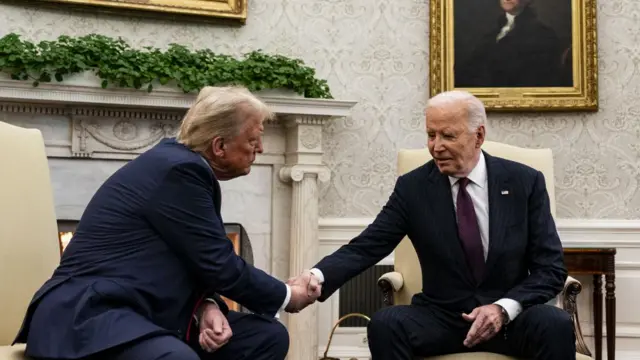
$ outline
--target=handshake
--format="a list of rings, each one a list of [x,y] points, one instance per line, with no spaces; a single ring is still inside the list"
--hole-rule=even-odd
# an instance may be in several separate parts
[[[317,277],[309,270],[305,270],[303,273],[296,277],[289,278],[286,283],[291,288],[291,296],[289,302],[285,308],[285,311],[292,313],[297,313],[316,301],[319,297],[321,293],[322,285]]]

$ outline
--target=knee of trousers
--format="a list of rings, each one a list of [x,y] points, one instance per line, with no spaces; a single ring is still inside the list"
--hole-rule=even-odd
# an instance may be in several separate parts
[[[545,305],[534,306],[538,313],[533,318],[541,334],[545,334],[551,340],[560,338],[573,337],[575,336],[574,331],[573,322],[568,312],[555,306]]]
[[[284,358],[288,352],[290,343],[290,339],[288,331],[286,327],[282,323],[275,321],[266,327],[264,333],[266,337],[262,345],[272,349],[273,349],[274,355],[277,355],[277,358]]]
[[[402,315],[398,313],[398,308],[392,306],[381,309],[375,312],[367,326],[367,332],[369,337],[379,335],[384,336],[388,336],[391,331],[395,333],[399,325],[400,319],[400,315]]]

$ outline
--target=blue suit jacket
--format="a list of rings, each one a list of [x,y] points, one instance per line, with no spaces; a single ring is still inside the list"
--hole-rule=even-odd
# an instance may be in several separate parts
[[[561,291],[567,276],[562,247],[550,209],[543,173],[521,164],[485,154],[488,174],[489,200],[489,248],[485,276],[481,283],[477,284],[467,264],[457,230],[456,218],[449,179],[441,173],[432,161],[398,178],[395,188],[387,203],[374,221],[356,238],[319,262],[316,267],[323,272],[325,279],[321,301],[327,298],[347,281],[378,262],[393,251],[404,236],[409,235],[422,267],[422,292],[413,297],[414,304],[432,304],[454,312],[470,312],[477,306],[491,303],[505,296],[520,302],[524,308],[536,304],[546,303]]]
[[[89,203],[80,221],[75,234],[52,277],[36,292],[15,342],[27,343],[27,355],[33,357],[74,359],[87,356],[150,334],[172,334],[181,338],[185,336],[197,301],[204,295],[222,294],[256,313],[272,316],[281,308],[286,295],[286,286],[280,281],[246,263],[235,254],[231,243],[226,235],[220,213],[221,195],[219,184],[208,164],[197,154],[172,139],[165,139],[156,146],[122,167],[101,186]]]

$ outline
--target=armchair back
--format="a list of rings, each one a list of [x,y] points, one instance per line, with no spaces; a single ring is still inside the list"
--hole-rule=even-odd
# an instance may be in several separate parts
[[[11,344],[19,329],[28,305],[37,289],[50,277],[60,260],[60,249],[50,175],[43,137],[40,131],[35,129],[27,129],[0,122],[0,189],[0,319],[0,347]]]
[[[524,148],[497,142],[485,141],[482,148],[490,155],[518,162],[529,166],[542,172],[545,178],[546,186],[550,198],[551,212],[555,218],[555,197],[553,156],[551,149],[534,149]],[[400,291],[394,292],[394,304],[409,304],[413,295],[422,289],[421,268],[414,248],[409,238],[404,238],[395,250],[394,259],[394,271],[403,274],[404,285]],[[405,149],[399,151],[397,167],[400,176],[424,164],[432,159],[428,149]]]

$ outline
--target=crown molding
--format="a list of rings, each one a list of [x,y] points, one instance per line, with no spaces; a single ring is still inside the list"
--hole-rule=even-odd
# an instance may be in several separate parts
[[[606,246],[618,248],[640,248],[640,220],[604,219],[556,219],[556,225],[562,242],[565,247],[601,247]],[[375,218],[321,218],[319,221],[320,239],[322,243],[335,245],[347,242],[361,233]]]
[[[60,83],[42,83],[35,87],[30,82],[4,79],[0,78],[0,102],[27,104],[37,104],[41,106],[3,106],[9,111],[22,109],[22,112],[27,112],[32,108],[42,108],[42,105],[55,105],[52,107],[69,106],[95,106],[142,109],[187,110],[196,98],[196,94],[187,94],[177,89],[158,86],[151,92],[140,90],[121,88],[110,88],[104,89],[94,85],[90,78],[85,77],[79,80]],[[264,91],[256,93],[277,115],[296,115],[342,117],[350,115],[351,108],[355,105],[356,101],[349,101],[326,99],[313,99],[300,97],[291,92]]]

